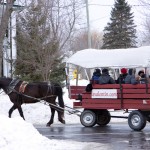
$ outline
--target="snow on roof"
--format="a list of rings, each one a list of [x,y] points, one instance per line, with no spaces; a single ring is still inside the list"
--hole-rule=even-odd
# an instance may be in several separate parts
[[[121,49],[104,50],[90,49],[86,49],[79,51],[71,56],[67,61],[66,63],[68,64],[72,64],[83,67],[84,68],[89,68],[106,67],[110,67],[119,68],[124,67],[128,68],[135,67],[148,67],[150,64],[150,46],[146,46],[137,48]]]

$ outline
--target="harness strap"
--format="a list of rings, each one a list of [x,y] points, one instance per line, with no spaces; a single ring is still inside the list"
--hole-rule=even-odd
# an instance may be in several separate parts
[[[54,93],[50,80],[47,85],[48,86],[47,90],[47,94],[46,94],[45,98],[50,97],[48,95],[50,91],[52,95],[55,96],[57,95],[53,95]]]
[[[7,90],[7,94],[10,94],[18,83],[19,83],[20,79],[16,78],[12,80],[9,85]]]
[[[26,87],[28,83],[27,81],[23,81],[20,86],[19,88],[19,92],[22,93],[24,93]]]

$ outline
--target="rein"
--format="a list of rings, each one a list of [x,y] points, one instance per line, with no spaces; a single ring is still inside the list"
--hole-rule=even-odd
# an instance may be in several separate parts
[[[9,87],[12,91],[13,92],[18,93],[16,94],[22,95],[29,98],[36,99],[42,99],[56,96],[57,95],[46,96],[39,98],[35,98],[31,96],[24,94],[21,92],[19,92],[13,88]],[[3,92],[3,91],[2,90],[2,92]],[[9,92],[9,94],[10,94],[10,93]]]
[[[44,104],[48,106],[50,106],[55,109],[62,112],[66,110],[65,109],[57,105],[50,103],[45,100],[44,99],[52,97],[54,97],[57,95],[52,95],[48,96],[48,91],[49,93],[50,89],[53,94],[53,89],[50,85],[52,84],[48,83],[48,87],[46,96],[39,98],[37,98],[24,94],[24,89],[25,91],[24,87],[23,90],[21,86],[19,89],[19,91],[16,90],[15,87],[19,82],[20,81],[19,79],[15,79],[14,81],[12,80],[8,87],[8,91],[10,91],[6,94],[11,94],[9,93],[14,92],[18,94],[19,95],[21,95],[34,100]],[[67,111],[71,114],[73,114],[73,112]],[[24,82],[19,85],[22,86],[22,85]],[[58,104],[57,101],[56,104]],[[74,113],[76,113],[75,111]]]
[[[11,92],[15,92],[19,94],[26,95],[24,94],[23,94],[28,83],[29,82],[23,81],[22,82],[19,88],[19,92],[15,90],[15,86],[20,82],[20,79],[15,79],[11,81],[8,87],[7,94],[10,94]],[[55,95],[48,96],[48,93],[51,89],[51,93],[53,93],[53,90],[51,86],[50,87],[51,83],[49,81],[48,83],[48,87],[46,96],[39,98],[41,99],[53,97],[57,96]],[[3,91],[0,93],[1,94]]]
[[[17,93],[19,95],[21,95],[34,100],[39,102],[43,104],[51,107],[58,111],[62,112],[67,111],[69,115],[72,114],[76,115],[80,117],[81,112],[82,111],[76,110],[66,105],[65,106],[64,104],[65,108],[63,108],[59,106],[58,107],[58,102],[56,102],[56,105],[46,101],[46,100],[43,99],[46,98],[57,96],[55,95],[47,96],[39,98],[37,98],[30,96],[18,91],[11,87],[9,87],[11,91]],[[1,94],[3,92],[2,90]],[[79,112],[80,114],[78,114]]]
[[[12,91],[20,95],[25,96],[25,97],[30,98],[36,101],[40,101],[39,102],[44,104],[48,106],[50,105],[50,106],[59,111],[63,112],[65,109],[59,106],[57,106],[53,104],[48,102],[41,98],[37,98],[24,94],[19,92],[14,89],[12,89]],[[52,96],[51,95],[51,97],[52,97]]]
[[[43,99],[43,98],[47,98],[45,97],[41,98],[37,98],[24,94],[19,92],[14,89],[12,89],[12,91],[18,94],[25,96],[25,97],[30,98],[41,103],[45,105],[50,106],[58,111],[62,112],[66,111],[70,114],[72,114],[76,115],[80,117],[81,112],[81,111],[74,109],[66,105],[63,105],[67,108],[69,109],[66,109],[59,106],[48,102]],[[47,97],[52,97],[56,95],[51,95],[53,96],[49,96]],[[55,103],[58,104],[58,102]],[[78,114],[79,112],[80,114]]]

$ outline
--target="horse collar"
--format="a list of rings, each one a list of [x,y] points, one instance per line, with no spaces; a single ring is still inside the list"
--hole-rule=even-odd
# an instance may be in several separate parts
[[[8,87],[7,94],[10,94],[18,83],[19,83],[20,79],[16,78],[18,79],[13,79],[10,83]]]

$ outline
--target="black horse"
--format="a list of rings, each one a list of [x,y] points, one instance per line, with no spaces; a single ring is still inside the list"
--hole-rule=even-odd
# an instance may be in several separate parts
[[[9,111],[9,117],[11,117],[12,112],[16,109],[18,109],[20,116],[25,120],[21,106],[23,103],[27,103],[26,104],[39,102],[41,100],[47,101],[51,109],[51,116],[49,121],[47,124],[47,126],[49,126],[54,123],[53,122],[54,118],[55,110],[56,109],[58,113],[58,120],[62,123],[64,124],[65,123],[64,116],[64,109],[60,109],[63,108],[64,108],[63,93],[62,88],[59,84],[53,83],[41,82],[25,83],[19,79],[6,78],[2,77],[0,79],[0,89],[3,89],[5,93],[9,96],[10,99],[13,104]],[[59,110],[52,106],[56,106],[56,99],[58,96],[58,101],[60,108]]]

